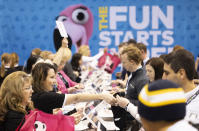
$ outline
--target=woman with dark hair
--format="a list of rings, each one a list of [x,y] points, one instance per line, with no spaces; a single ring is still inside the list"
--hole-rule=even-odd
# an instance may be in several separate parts
[[[30,55],[30,57],[28,59],[24,70],[25,70],[26,73],[30,74],[34,65],[37,61],[37,60],[42,57],[35,55]]]
[[[71,63],[73,71],[77,72],[78,74],[79,77],[81,73],[81,67],[80,67],[82,64],[82,55],[79,53],[75,53],[72,57]]]
[[[31,80],[31,76],[27,75],[26,73],[21,71],[17,71],[17,72],[12,73],[6,77],[1,86],[0,93],[0,123],[4,126],[0,126],[4,128],[0,130],[11,131],[15,131],[20,124],[21,122],[21,126],[22,126],[24,122],[23,120],[26,113],[27,115],[28,110],[33,109],[31,98],[33,90],[32,91]]]
[[[164,66],[164,62],[161,58],[155,57],[154,57],[150,59],[146,62],[146,72],[148,77],[151,83],[152,82],[155,80],[162,79]]]
[[[56,70],[54,66],[50,64],[46,63],[39,63],[37,64],[36,64],[32,71],[33,83],[33,88],[34,92],[32,96],[32,100],[34,104],[34,107],[47,113],[53,113],[53,109],[58,108],[60,108],[66,105],[79,102],[97,100],[105,100],[109,103],[115,102],[115,98],[112,95],[108,94],[59,94],[55,92],[53,92],[53,87],[56,83]]]

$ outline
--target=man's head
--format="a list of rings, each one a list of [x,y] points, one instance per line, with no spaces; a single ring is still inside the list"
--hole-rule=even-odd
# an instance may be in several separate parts
[[[195,69],[194,68],[194,58],[192,54],[188,51],[184,49],[182,49],[171,53],[165,56],[164,61],[164,70],[163,79],[167,79],[172,81],[180,85],[184,84],[184,82],[193,80],[194,76]]]
[[[141,65],[142,60],[141,51],[136,47],[132,45],[127,46],[122,52],[121,57],[122,64],[124,68],[128,71],[132,72],[136,71],[137,67],[140,65]]]
[[[182,49],[183,49],[185,48],[179,45],[175,45],[172,51],[176,51]]]
[[[134,39],[130,39],[126,42],[129,44],[133,44],[133,45],[137,44],[137,41]]]
[[[141,91],[138,97],[139,101],[138,108],[138,112],[141,118],[142,123],[145,129],[150,128],[149,124],[154,124],[154,126],[160,122],[164,122],[165,124],[177,121],[182,119],[185,117],[186,109],[186,101],[183,89],[176,84],[170,81],[166,80],[158,80],[148,85],[145,85],[143,89]]]
[[[136,47],[141,50],[143,60],[146,59],[147,55],[147,46],[145,44],[141,43],[139,43],[135,44]]]
[[[123,50],[128,44],[127,42],[123,42],[119,44],[121,45],[118,46],[118,50],[120,56],[121,55]]]

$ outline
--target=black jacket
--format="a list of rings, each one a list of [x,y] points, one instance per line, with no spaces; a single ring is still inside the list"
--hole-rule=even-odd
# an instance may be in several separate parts
[[[4,124],[3,122],[4,131],[15,131],[18,127],[19,125],[22,126],[24,122],[25,119],[24,118],[25,116],[26,115],[20,112],[9,110],[11,111],[8,111],[5,117]]]
[[[63,70],[68,77],[73,81],[77,82],[78,83],[82,80],[74,74],[73,71],[72,67],[70,63],[66,62],[64,67]]]
[[[149,81],[146,75],[146,72],[144,68],[141,68],[131,74],[131,77],[127,84],[127,89],[126,94],[122,93],[118,93],[113,96],[117,96],[116,95],[122,96],[124,97],[125,96],[129,101],[135,105],[138,105],[138,95],[145,84],[147,84]],[[134,126],[132,128],[132,130],[139,130],[140,126],[139,122],[133,121],[134,119],[132,115],[124,109],[118,106],[113,106],[111,107],[114,117],[114,122],[116,126],[120,128],[121,131],[126,131],[130,126]]]
[[[141,68],[132,73],[132,75],[130,79],[127,84],[126,98],[129,100],[130,100],[130,102],[137,106],[138,104],[138,95],[143,87],[148,83],[149,83],[149,79],[147,78],[145,69],[143,68]]]

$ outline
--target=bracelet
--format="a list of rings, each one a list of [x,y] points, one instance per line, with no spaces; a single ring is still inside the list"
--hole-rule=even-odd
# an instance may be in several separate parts
[[[126,105],[125,109],[127,112],[127,108],[130,102]]]

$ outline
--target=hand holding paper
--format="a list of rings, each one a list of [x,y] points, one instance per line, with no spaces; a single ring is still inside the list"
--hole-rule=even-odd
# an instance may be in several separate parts
[[[59,21],[56,21],[56,24],[62,37],[67,38],[68,36],[64,25],[63,22]]]
[[[68,42],[67,38],[63,38],[62,41],[62,47],[64,47],[68,48]]]

